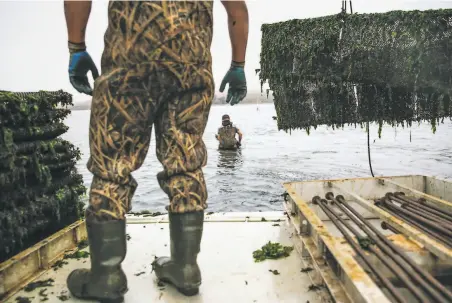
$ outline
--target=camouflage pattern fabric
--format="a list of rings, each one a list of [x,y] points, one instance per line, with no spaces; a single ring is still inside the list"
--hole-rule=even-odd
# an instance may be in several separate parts
[[[87,216],[94,215],[102,220],[123,219],[126,213],[131,210],[131,203],[137,184],[131,173],[141,167],[147,154],[154,124],[156,137],[156,156],[165,169],[157,175],[159,184],[169,197],[170,203],[166,210],[170,212],[181,213],[204,210],[207,206],[207,191],[202,169],[207,160],[207,151],[202,138],[206,125],[214,93],[210,48],[212,39],[212,1],[130,1],[118,2],[109,2],[109,24],[104,38],[105,47],[102,57],[102,74],[95,82],[91,109],[90,130],[90,157],[87,167],[94,175],[90,192],[90,206],[87,210]]]
[[[237,142],[238,142],[235,136],[238,131],[236,127],[231,124],[232,125],[224,126],[218,129],[219,141],[220,142],[219,147],[221,149],[237,149]]]

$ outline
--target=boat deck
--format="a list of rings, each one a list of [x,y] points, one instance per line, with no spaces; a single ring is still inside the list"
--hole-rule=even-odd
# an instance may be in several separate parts
[[[231,213],[206,215],[201,251],[198,257],[198,261],[201,268],[203,281],[198,296],[186,297],[180,294],[171,286],[158,282],[151,268],[151,263],[156,256],[169,255],[169,229],[167,216],[151,217],[136,216],[128,217],[127,223],[128,243],[128,252],[123,266],[128,278],[129,290],[125,297],[125,302],[260,302],[297,302],[326,302],[331,300],[325,287],[313,287],[309,274],[301,271],[304,266],[299,249],[298,237],[293,237],[294,230],[283,212],[261,212],[257,213]],[[66,286],[66,277],[74,268],[89,267],[89,258],[65,259],[67,263],[60,268],[50,268],[34,279],[41,281],[53,278],[53,286],[37,288],[27,293],[23,288],[4,301],[8,303],[25,302],[90,302],[73,299]],[[295,245],[294,249],[289,257],[277,260],[267,260],[256,263],[251,254],[269,241],[278,242],[284,245]],[[274,270],[280,273],[275,274]]]
[[[401,192],[415,201],[422,198],[424,202],[411,202],[422,204],[424,211],[411,205],[418,213],[429,212],[429,209],[435,209],[440,213],[452,213],[452,182],[422,175],[396,176],[290,182],[284,184],[286,192],[284,205],[293,225],[302,241],[306,256],[311,256],[314,268],[336,301],[344,302],[348,299],[352,302],[440,302],[452,302],[452,250],[450,246],[429,235],[417,227],[399,217],[402,212],[393,214],[378,206],[375,202],[388,194]],[[420,216],[413,217],[405,206],[403,208],[413,222],[428,222],[430,227],[440,224],[432,217],[427,220]],[[375,241],[370,251],[357,241],[355,236]],[[333,204],[332,195],[337,198]],[[411,283],[405,276],[417,283]],[[320,197],[326,200],[319,202]],[[381,277],[386,280],[385,286]],[[363,225],[370,228],[363,229]],[[443,236],[446,241],[451,240]],[[421,288],[423,293],[418,293]]]

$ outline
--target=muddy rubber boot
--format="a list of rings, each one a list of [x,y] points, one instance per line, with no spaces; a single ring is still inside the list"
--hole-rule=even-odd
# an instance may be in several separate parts
[[[197,261],[197,256],[200,251],[200,245],[203,229],[204,211],[180,214],[174,213],[169,213],[170,239],[170,244],[171,258],[167,257],[159,257],[152,263],[152,267],[160,281],[172,284],[177,288],[179,292],[187,296],[191,296],[196,295],[199,291],[199,287],[201,284],[201,273]]]
[[[120,266],[126,255],[126,234],[125,230],[126,226],[125,220],[118,220],[102,222],[96,222],[87,218],[86,223],[90,250],[91,270],[87,269],[77,269],[71,272],[67,279],[67,286],[74,297],[87,300],[94,300],[103,303],[120,303],[124,301],[123,295],[127,292],[127,277]]]

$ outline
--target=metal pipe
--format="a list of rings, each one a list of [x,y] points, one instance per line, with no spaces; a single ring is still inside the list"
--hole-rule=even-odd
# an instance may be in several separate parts
[[[410,217],[400,212],[398,212],[388,207],[388,201],[383,201],[379,207],[386,210],[394,216],[399,218],[407,222],[426,233],[447,245],[452,245],[452,243],[449,238],[441,234],[435,230],[429,229],[429,227],[422,224]],[[389,202],[389,204],[393,204],[391,203]]]
[[[445,214],[441,214],[441,213],[435,210],[431,209],[428,208],[428,206],[421,204],[411,204],[410,206],[419,210],[421,210],[433,215],[449,223],[450,224],[452,224],[452,218]]]
[[[369,268],[381,281],[382,283],[396,300],[398,302],[403,303],[407,302],[394,286],[390,282],[383,274],[379,269],[375,268],[371,262],[359,246],[346,231],[343,226],[340,225],[337,218],[335,218],[330,214],[321,201],[321,199],[319,196],[315,196],[312,200],[313,204],[318,204],[325,213],[335,225],[343,234],[347,241],[366,264]]]
[[[452,243],[448,242],[448,239],[443,237],[444,236],[440,235],[424,226],[408,217],[399,213],[397,213],[387,207],[383,204],[379,206],[379,207],[390,213],[392,215],[412,225],[427,234],[446,245],[452,245]]]
[[[327,193],[326,198],[332,200],[336,202],[338,207],[374,241],[377,245],[386,255],[386,256],[394,261],[394,263],[404,270],[403,275],[408,274],[410,278],[417,282],[422,288],[432,295],[436,302],[449,302],[443,298],[442,295],[430,286],[428,284],[418,273],[412,269],[406,261],[397,254],[394,254],[388,246],[385,241],[382,241],[378,236],[374,235],[368,227],[371,224],[364,218],[359,218],[350,211],[350,206],[347,207],[342,203],[335,199],[333,193]],[[416,296],[422,302],[430,302],[429,298],[419,291],[419,287],[412,284],[413,283],[406,278],[409,281],[404,281],[407,286]],[[416,289],[417,293],[412,290]],[[398,276],[403,280],[402,276]],[[361,220],[362,222],[358,221]]]
[[[387,193],[386,196],[395,201],[403,205],[403,204],[408,205],[418,211],[422,211],[422,213],[425,213],[431,216],[437,217],[441,220],[445,222],[449,225],[452,224],[452,218],[449,218],[448,216],[437,211],[429,208],[428,206],[421,204],[415,202],[402,196],[395,196],[395,194],[389,193]]]
[[[428,220],[424,218],[413,213],[409,212],[402,208],[398,207],[397,207],[386,198],[384,201],[388,207],[393,208],[395,212],[400,212],[414,219],[419,222],[421,222],[433,228],[447,236],[452,237],[452,231],[447,230],[447,229]]]
[[[400,193],[386,193],[385,197],[389,197],[392,200],[394,200],[401,204],[408,204],[413,207],[417,209],[422,209],[422,210],[432,214],[440,217],[445,220],[450,221],[452,224],[452,217],[448,216],[447,214],[441,213],[441,212],[431,208],[427,205],[423,204],[419,202],[399,194]]]
[[[445,210],[443,210],[439,208],[434,205],[428,205],[420,201],[426,201],[425,199],[420,198],[419,200],[416,200],[406,196],[403,192],[398,192],[394,193],[395,198],[396,197],[407,202],[411,202],[420,207],[436,214],[448,220],[452,221],[452,213]]]
[[[402,193],[394,193],[394,196],[401,200],[410,203],[414,205],[418,208],[420,208],[432,213],[445,219],[452,222],[452,213],[450,216],[447,211],[443,210],[439,210],[437,209],[432,205],[425,204],[426,200],[421,198],[417,200],[407,197]]]
[[[443,293],[443,295],[451,301],[452,301],[452,293],[442,285],[432,276],[427,272],[422,269],[415,263],[398,247],[390,241],[378,230],[373,226],[369,223],[368,227],[384,242],[396,253],[400,255],[411,267],[415,269],[418,274],[419,274],[430,283]],[[364,222],[366,220],[356,210],[351,207],[349,207],[350,211],[357,217]],[[342,195],[338,195],[336,198],[340,203],[349,206],[347,203]]]
[[[425,218],[425,219],[430,220],[439,224],[443,227],[450,230],[452,229],[452,222],[450,222],[450,223],[443,219],[436,216],[425,211],[422,211],[413,207],[411,204],[402,204],[401,207],[407,210]]]
[[[385,222],[382,222],[381,225],[382,229],[387,230],[389,230],[396,234],[400,234],[400,232],[390,225]]]
[[[396,216],[400,217],[403,220],[409,223],[419,229],[451,247],[452,247],[452,243],[451,238],[446,235],[438,230],[442,226],[435,226],[435,222],[431,222],[431,224],[426,224],[420,220],[416,220],[417,216],[413,214],[408,212],[408,214],[400,211],[399,212],[400,208],[396,207],[388,201],[383,201],[382,208]],[[433,225],[436,228],[432,228]],[[415,218],[412,217],[415,216]]]
[[[382,203],[379,207],[387,211],[392,215],[399,218],[403,221],[405,221],[410,224],[441,242],[448,245],[452,247],[452,242],[447,238],[442,235],[437,233],[437,232],[432,230],[409,217],[400,213],[396,212],[390,208],[385,204]]]
[[[377,256],[388,268],[388,269],[394,273],[396,277],[400,278],[407,287],[414,295],[421,302],[427,302],[430,298],[423,293],[416,285],[414,285],[404,270],[411,275],[416,275],[415,273],[405,269],[392,257],[389,249],[383,245],[381,241],[367,230],[366,230],[364,225],[356,220],[343,206],[336,202],[336,203],[346,215],[366,233],[377,245],[381,250],[387,254],[389,253],[391,257],[385,256],[381,251],[377,250],[372,246],[369,246],[369,250]],[[360,238],[361,236],[357,230],[351,226],[342,218],[340,218],[326,203],[325,207],[344,225],[357,237]],[[418,277],[418,281],[422,282],[422,278]],[[327,200],[320,200],[323,201]]]

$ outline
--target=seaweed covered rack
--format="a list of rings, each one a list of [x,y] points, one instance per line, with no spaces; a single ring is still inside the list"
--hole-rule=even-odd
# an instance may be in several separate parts
[[[80,151],[69,142],[59,138],[68,128],[63,122],[70,112],[67,106],[72,104],[72,95],[62,91],[45,91],[21,93],[0,91],[0,263],[26,249],[57,231],[79,220],[82,214],[83,205],[80,198],[85,192],[82,177],[75,168],[76,161],[80,158]]]
[[[452,115],[451,88],[452,62],[452,9],[419,11],[393,11],[385,13],[363,14],[348,14],[344,12],[336,15],[308,19],[294,20],[262,25],[262,44],[259,77],[262,83],[267,82],[273,94],[277,117],[278,130],[304,129],[309,130],[319,125],[341,127],[347,124],[363,125],[372,122],[378,122],[381,128],[383,124],[410,126],[414,122],[425,120],[431,122],[433,133],[438,123]]]
[[[315,269],[334,296],[336,292],[344,291],[353,302],[452,302],[452,269],[451,224],[445,224],[451,220],[452,204],[452,182],[431,177],[414,175],[405,176],[310,181],[285,183],[285,207],[298,236],[302,240],[305,256],[310,256]]]

